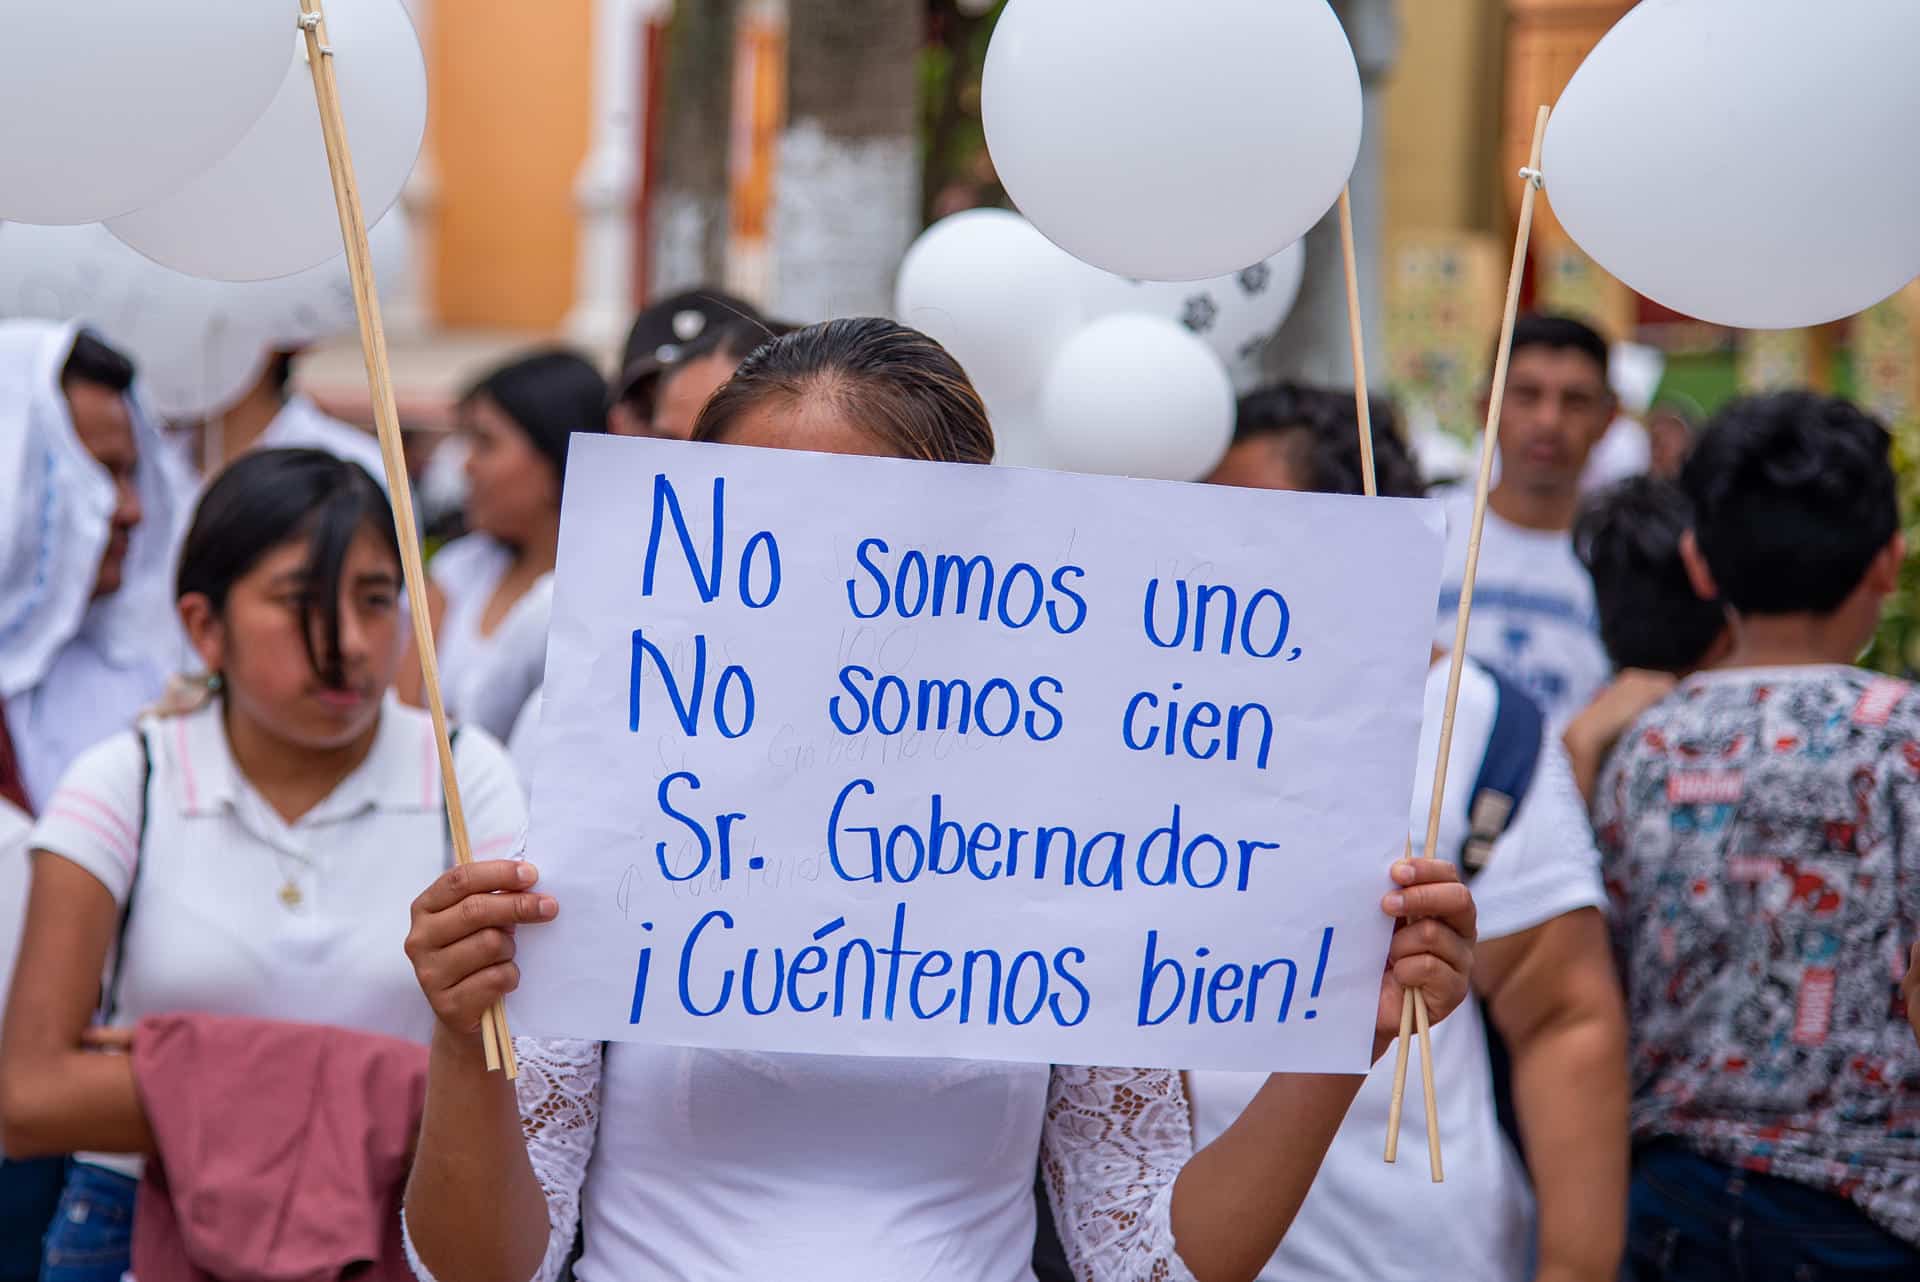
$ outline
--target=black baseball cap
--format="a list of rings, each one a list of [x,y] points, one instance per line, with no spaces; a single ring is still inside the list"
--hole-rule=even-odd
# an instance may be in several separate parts
[[[629,334],[620,374],[611,387],[613,403],[649,396],[661,372],[673,363],[685,348],[731,322],[743,321],[759,327],[769,324],[753,304],[719,290],[702,288],[683,292],[652,303],[639,314]]]

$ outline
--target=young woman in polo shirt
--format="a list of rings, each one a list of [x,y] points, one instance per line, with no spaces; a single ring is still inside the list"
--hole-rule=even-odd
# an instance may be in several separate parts
[[[83,754],[54,794],[33,836],[34,868],[27,928],[0,1050],[0,1125],[8,1155],[79,1154],[46,1248],[45,1282],[119,1282],[127,1260],[134,1183],[152,1140],[127,1055],[112,1053],[142,1016],[192,1012],[334,1025],[426,1043],[435,1025],[400,948],[412,895],[449,862],[436,753],[428,717],[386,697],[402,652],[399,560],[388,500],[364,469],[317,451],[264,451],[239,459],[206,492],[185,543],[177,579],[178,614],[209,675],[207,701],[192,713],[153,718]],[[481,733],[461,734],[454,755],[476,850],[496,858],[515,853],[523,827],[523,808],[504,753]]]

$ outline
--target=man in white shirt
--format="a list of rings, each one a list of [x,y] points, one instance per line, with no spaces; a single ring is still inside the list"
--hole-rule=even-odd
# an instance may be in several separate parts
[[[1431,1035],[1447,1182],[1428,1183],[1423,1105],[1417,1089],[1408,1095],[1398,1166],[1382,1161],[1393,1069],[1388,1056],[1363,1085],[1294,1224],[1261,1277],[1264,1282],[1613,1282],[1624,1242],[1628,1153],[1625,1013],[1607,945],[1597,853],[1563,752],[1525,692],[1472,662],[1464,672],[1437,853],[1463,862],[1479,909],[1480,935],[1473,978],[1477,997]],[[1350,394],[1281,387],[1242,402],[1240,435],[1216,479],[1253,487],[1356,493],[1360,490],[1357,435]],[[1197,1143],[1206,1144],[1228,1127],[1266,1080],[1259,1074],[1197,1072],[1189,1075]],[[1429,681],[1409,830],[1417,853],[1424,838],[1449,667],[1437,653]],[[1417,495],[1417,474],[1387,416],[1376,410],[1376,464],[1383,495]],[[1511,1101],[1530,1171],[1503,1130],[1485,1026],[1489,1017],[1511,1058]],[[1411,1210],[1424,1227],[1418,1236],[1392,1231]]]
[[[1527,690],[1542,706],[1553,729],[1562,729],[1609,679],[1611,671],[1599,634],[1591,578],[1575,556],[1571,535],[1588,458],[1614,420],[1617,402],[1609,381],[1607,342],[1582,322],[1562,317],[1526,316],[1517,323],[1500,425],[1498,481],[1490,496],[1473,601],[1467,652]],[[1453,648],[1471,523],[1472,491],[1468,485],[1446,495],[1449,536],[1435,642],[1442,650]]]
[[[127,358],[84,330],[41,322],[0,323],[0,492],[8,496],[0,511],[0,709],[15,768],[0,786],[32,810],[42,805],[73,758],[93,744],[130,724],[139,711],[159,698],[185,651],[172,606],[171,566],[191,501],[192,483],[183,462],[160,436],[133,393],[134,367]]]

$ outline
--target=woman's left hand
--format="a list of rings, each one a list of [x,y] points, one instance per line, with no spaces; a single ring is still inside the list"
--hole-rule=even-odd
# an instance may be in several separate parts
[[[1375,1059],[1379,1058],[1398,1036],[1404,992],[1417,988],[1423,991],[1431,1023],[1437,1024],[1458,1008],[1467,997],[1477,934],[1475,905],[1455,866],[1442,860],[1408,859],[1395,863],[1390,873],[1397,888],[1382,899],[1382,910],[1397,921],[1382,983],[1376,1026]]]

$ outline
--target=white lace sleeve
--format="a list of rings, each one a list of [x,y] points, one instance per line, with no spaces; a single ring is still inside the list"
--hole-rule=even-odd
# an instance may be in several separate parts
[[[1179,1074],[1168,1071],[1057,1066],[1053,1071],[1044,1134],[1042,1160],[1059,1235],[1078,1282],[1195,1282],[1175,1248],[1170,1215],[1174,1181],[1194,1150],[1188,1101]]]
[[[595,1142],[599,1117],[603,1045],[597,1042],[515,1039],[520,1071],[517,1092],[529,1161],[547,1199],[550,1232],[541,1268],[529,1282],[558,1282],[569,1260],[579,1224],[581,1193]],[[420,1282],[437,1282],[419,1258],[408,1233],[404,1242],[409,1262]]]

